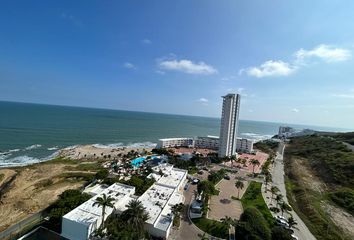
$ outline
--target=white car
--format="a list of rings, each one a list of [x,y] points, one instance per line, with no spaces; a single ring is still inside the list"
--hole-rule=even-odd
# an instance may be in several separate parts
[[[287,222],[287,220],[284,216],[278,215],[277,214],[276,219],[283,220]]]
[[[299,240],[299,239],[296,235],[292,234],[291,237],[295,240]]]
[[[288,228],[289,228],[289,225],[286,220],[281,220],[283,219],[276,218],[276,223],[281,226]]]

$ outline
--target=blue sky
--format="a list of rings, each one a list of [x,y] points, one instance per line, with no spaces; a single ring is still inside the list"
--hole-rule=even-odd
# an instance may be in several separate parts
[[[229,92],[238,92],[242,94],[241,119],[283,122],[350,128],[354,129],[354,1],[319,0],[315,1],[295,0],[212,1],[208,0],[146,1],[2,1],[0,12],[0,100],[145,111],[219,117],[221,113],[221,96]]]

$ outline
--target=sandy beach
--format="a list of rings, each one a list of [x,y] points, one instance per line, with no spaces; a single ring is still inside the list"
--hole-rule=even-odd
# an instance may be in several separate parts
[[[117,158],[122,155],[126,154],[131,151],[135,151],[143,153],[144,151],[148,151],[148,152],[152,150],[152,148],[139,148],[117,147],[113,147],[102,145],[97,145],[93,144],[95,145],[80,145],[73,147],[63,149],[59,151],[59,156],[65,158],[82,160],[83,159],[95,159],[100,158],[109,159],[113,159]]]

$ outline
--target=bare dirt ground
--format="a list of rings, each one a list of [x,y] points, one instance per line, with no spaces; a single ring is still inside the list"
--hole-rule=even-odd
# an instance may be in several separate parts
[[[321,206],[324,208],[329,215],[332,221],[344,231],[344,232],[349,233],[349,234],[353,240],[354,238],[354,218],[353,216],[342,209],[334,206],[330,204],[323,202]]]
[[[292,168],[295,174],[300,178],[302,182],[307,188],[319,193],[325,193],[328,188],[325,183],[324,183],[314,174],[310,168],[306,163],[306,160],[298,158],[292,162],[293,166]],[[349,213],[343,209],[338,207],[334,206],[328,202],[323,201],[321,204],[321,208],[326,212],[333,222],[353,239],[354,239],[354,217]]]
[[[0,169],[0,175],[3,174],[3,176],[1,180],[0,181],[0,186],[4,183],[8,181],[10,178],[16,174],[16,171],[8,169]]]
[[[65,172],[65,164],[38,164],[28,167],[18,168],[18,173],[14,181],[10,185],[8,189],[3,193],[0,205],[0,231],[5,229],[11,225],[18,222],[32,214],[37,212],[47,207],[54,202],[61,193],[66,190],[79,188],[84,183],[81,181],[74,182],[62,179],[59,175]],[[16,173],[14,170],[8,169],[1,169],[0,172],[6,174],[6,176],[3,180],[3,183]],[[50,180],[51,180],[50,184],[44,184]]]
[[[301,177],[302,180],[308,189],[311,189],[317,192],[324,192],[327,188],[325,184],[315,175],[313,173],[309,167],[307,166],[306,161],[305,159],[297,158],[295,162],[294,160],[293,163],[292,163],[294,167],[292,168],[296,175]]]

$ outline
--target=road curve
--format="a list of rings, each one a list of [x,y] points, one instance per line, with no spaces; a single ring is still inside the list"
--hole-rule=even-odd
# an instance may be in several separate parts
[[[270,170],[272,175],[272,185],[278,187],[281,193],[284,197],[284,202],[288,203],[286,192],[284,176],[284,166],[283,157],[285,146],[283,143],[280,143],[276,156],[274,164]],[[316,239],[295,211],[291,211],[291,214],[297,223],[296,228],[298,229],[294,229],[294,234],[301,240],[316,240]],[[271,195],[270,191],[265,192],[265,184],[263,184],[262,194],[265,201],[269,207],[274,206],[276,202],[271,200]],[[284,213],[285,218],[291,215],[290,214]],[[272,212],[273,216],[277,215]]]

